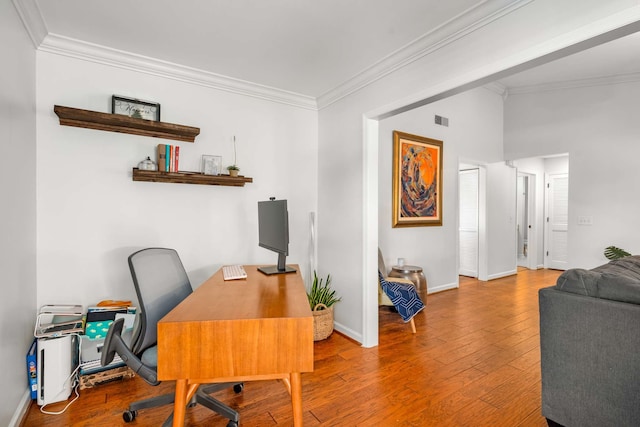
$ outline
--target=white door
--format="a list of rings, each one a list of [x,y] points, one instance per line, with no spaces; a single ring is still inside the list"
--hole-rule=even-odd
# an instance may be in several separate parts
[[[547,178],[547,214],[546,212],[547,237],[545,245],[545,267],[553,269],[566,270],[568,267],[568,173],[562,173],[560,174],[549,174]]]
[[[475,169],[463,170],[459,172],[459,233],[460,261],[459,274],[472,277],[478,277],[478,219],[479,201],[478,197],[479,191],[479,169]]]

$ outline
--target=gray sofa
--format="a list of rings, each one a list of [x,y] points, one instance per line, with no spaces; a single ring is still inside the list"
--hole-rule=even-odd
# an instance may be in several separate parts
[[[640,256],[630,256],[609,263],[591,270],[573,269],[565,271],[558,279],[556,285],[539,290],[541,367],[542,381],[542,413],[551,426],[558,425],[573,427],[640,426]]]

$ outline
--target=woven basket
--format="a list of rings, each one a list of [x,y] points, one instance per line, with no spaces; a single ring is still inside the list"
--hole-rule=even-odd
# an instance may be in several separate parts
[[[315,306],[312,312],[314,321],[314,341],[324,340],[332,334],[334,323],[333,306],[327,308],[326,305],[320,303]]]

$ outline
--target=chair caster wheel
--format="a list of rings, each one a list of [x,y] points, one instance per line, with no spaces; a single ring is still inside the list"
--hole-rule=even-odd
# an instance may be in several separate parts
[[[239,426],[238,422],[230,420],[227,425],[227,427],[237,427]]]
[[[245,384],[241,383],[233,386],[233,389],[236,394],[241,393],[243,391],[244,385]]]
[[[134,421],[137,415],[137,411],[133,410],[135,411],[127,411],[123,412],[123,420],[127,423]]]

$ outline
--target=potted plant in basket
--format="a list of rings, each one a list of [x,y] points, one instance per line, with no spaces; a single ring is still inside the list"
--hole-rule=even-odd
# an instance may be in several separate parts
[[[314,342],[328,338],[333,331],[333,305],[342,299],[336,296],[336,292],[331,287],[331,278],[328,274],[326,280],[323,284],[323,279],[319,279],[316,272],[314,270],[314,279],[310,290],[307,294],[314,318]]]

